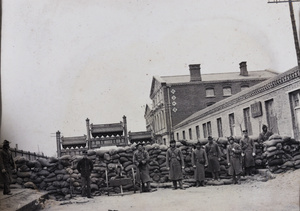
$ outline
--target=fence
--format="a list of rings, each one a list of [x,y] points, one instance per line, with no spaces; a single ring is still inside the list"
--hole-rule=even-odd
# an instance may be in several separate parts
[[[43,154],[38,154],[34,152],[20,150],[15,148],[10,148],[13,157],[21,156],[24,157],[29,160],[35,160],[39,158],[49,158],[46,156],[42,153]],[[2,146],[0,146],[0,151],[2,148]]]

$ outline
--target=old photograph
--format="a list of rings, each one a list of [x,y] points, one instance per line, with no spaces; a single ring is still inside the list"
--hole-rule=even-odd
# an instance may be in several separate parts
[[[300,0],[227,0],[223,1],[185,0],[43,0],[1,0],[1,41],[0,80],[1,84],[0,183],[0,210],[99,210],[103,211],[178,210],[190,211],[197,210],[250,210],[295,211],[300,209],[300,50],[299,42],[300,22]]]

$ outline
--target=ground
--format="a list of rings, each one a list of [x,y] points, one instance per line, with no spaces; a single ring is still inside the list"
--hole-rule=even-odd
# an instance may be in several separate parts
[[[149,193],[138,193],[121,196],[97,196],[92,199],[77,197],[69,201],[60,202],[52,200],[45,201],[44,210],[59,210],[63,211],[72,210],[81,211],[92,210],[107,211],[111,210],[126,211],[146,211],[165,210],[180,211],[184,210],[193,211],[199,210],[220,211],[218,210],[227,211],[239,210],[248,211],[278,211],[288,211],[299,210],[300,176],[300,169],[295,171],[290,171],[283,174],[277,174],[275,179],[268,180],[267,182],[263,182],[251,179],[243,180],[241,185],[224,185],[220,186],[192,187],[182,190],[175,190],[162,188],[158,188],[157,191]]]

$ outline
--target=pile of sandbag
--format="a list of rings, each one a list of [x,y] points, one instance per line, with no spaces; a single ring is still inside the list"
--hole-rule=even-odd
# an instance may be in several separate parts
[[[282,137],[279,135],[275,134],[270,137],[268,141],[264,142],[264,157],[266,160],[266,165],[269,170],[274,173],[279,173],[284,172],[288,170],[294,169],[295,167],[299,168],[300,166],[300,161],[299,142],[289,137]]]

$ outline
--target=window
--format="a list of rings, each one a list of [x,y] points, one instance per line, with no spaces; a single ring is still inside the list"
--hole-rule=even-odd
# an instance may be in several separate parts
[[[206,91],[206,97],[214,97],[215,96],[214,89],[212,88],[207,88]]]
[[[231,87],[224,87],[223,90],[223,96],[231,96],[232,95],[231,91]]]
[[[220,118],[217,119],[218,134],[219,137],[223,137],[222,124],[222,119]]]
[[[248,132],[249,135],[252,135],[252,127],[250,119],[250,108],[248,107],[249,108],[245,108],[244,111],[244,116],[245,128]]]
[[[212,136],[212,133],[211,122],[207,122],[207,130],[208,136]]]
[[[177,137],[177,142],[179,139],[179,133],[177,131],[176,135]]]
[[[189,139],[192,140],[192,130],[193,129],[189,128]]]
[[[249,88],[249,86],[247,85],[242,85],[241,87],[241,91],[242,91]]]
[[[196,134],[198,140],[200,137],[200,132],[198,124],[196,127]]]
[[[183,140],[187,139],[186,138],[185,135],[185,131],[182,131]]]
[[[207,126],[205,122],[203,125],[203,134],[204,138],[207,138]]]
[[[229,123],[230,131],[230,135],[233,136],[235,135],[235,131],[234,127],[235,129],[235,124],[234,113],[230,113],[232,114],[229,114]]]

